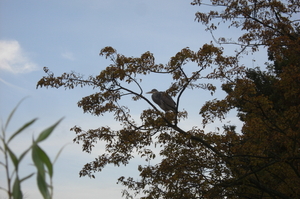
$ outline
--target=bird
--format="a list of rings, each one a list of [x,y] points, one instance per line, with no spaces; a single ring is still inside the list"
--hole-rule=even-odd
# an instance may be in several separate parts
[[[176,105],[176,103],[174,101],[167,93],[163,92],[159,92],[158,90],[154,89],[150,90],[152,91],[147,92],[147,94],[152,94],[152,99],[155,103],[159,105],[159,107],[165,111],[165,112],[169,111],[173,111],[175,113],[177,112]]]

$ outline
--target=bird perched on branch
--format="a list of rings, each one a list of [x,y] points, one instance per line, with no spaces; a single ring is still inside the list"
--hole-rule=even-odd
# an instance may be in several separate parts
[[[152,99],[155,103],[159,105],[160,108],[167,112],[168,111],[172,110],[175,114],[177,112],[176,105],[176,104],[172,98],[166,93],[164,92],[160,92],[155,89],[153,89],[149,92],[146,93],[148,94],[152,94]]]

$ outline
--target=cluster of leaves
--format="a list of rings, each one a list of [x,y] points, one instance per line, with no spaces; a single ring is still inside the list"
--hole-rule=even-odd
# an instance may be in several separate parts
[[[205,122],[224,115],[232,108],[237,108],[240,120],[244,122],[242,130],[237,139],[226,149],[226,153],[230,155],[230,163],[229,167],[233,178],[223,181],[228,184],[222,187],[235,187],[233,196],[245,198],[262,198],[266,197],[277,198],[298,198],[300,194],[298,187],[300,186],[300,88],[300,36],[299,19],[293,19],[295,13],[299,13],[300,6],[299,1],[228,1],[224,2],[218,1],[213,1],[214,5],[227,7],[224,11],[209,14],[199,13],[196,16],[199,21],[208,26],[210,30],[214,30],[213,19],[219,18],[223,21],[230,21],[232,26],[248,31],[239,38],[237,44],[242,45],[242,50],[250,46],[255,52],[261,44],[268,48],[269,60],[274,62],[268,66],[267,71],[262,71],[258,68],[254,69],[247,69],[243,78],[228,81],[221,86],[228,95],[222,100],[211,101],[206,103],[201,110]],[[228,40],[222,38],[219,42],[228,43]],[[225,129],[225,133],[232,133],[230,129]],[[198,0],[195,4],[202,4]]]
[[[154,141],[154,134],[168,132],[173,129],[179,132],[184,136],[203,142],[208,147],[213,148],[201,138],[190,134],[184,131],[177,125],[179,120],[187,117],[187,113],[183,111],[177,114],[174,121],[174,113],[168,113],[164,114],[159,111],[153,103],[144,96],[144,92],[139,83],[139,79],[141,75],[146,75],[157,73],[164,75],[172,75],[174,80],[167,92],[173,96],[178,95],[177,100],[177,106],[179,106],[181,94],[187,89],[201,88],[215,92],[215,87],[210,83],[201,83],[205,80],[220,78],[229,78],[229,76],[234,76],[242,71],[244,67],[238,67],[236,63],[236,58],[223,56],[222,51],[211,44],[205,44],[199,51],[195,52],[187,48],[183,49],[172,58],[167,65],[155,64],[153,55],[148,52],[142,54],[140,58],[125,57],[124,55],[119,54],[111,47],[107,47],[101,50],[100,55],[110,59],[113,63],[95,77],[91,76],[86,79],[81,79],[82,76],[74,73],[65,73],[58,77],[54,77],[54,74],[44,67],[44,71],[49,75],[44,77],[37,84],[41,87],[58,87],[73,88],[73,86],[91,86],[100,90],[99,91],[84,98],[78,102],[78,106],[85,112],[98,116],[108,112],[113,112],[115,120],[122,123],[123,130],[114,130],[110,127],[103,127],[86,131],[77,126],[71,129],[78,135],[74,140],[75,143],[83,142],[83,151],[90,152],[95,143],[99,140],[107,141],[106,149],[110,154],[104,154],[91,163],[87,164],[79,175],[87,175],[92,176],[91,171],[98,171],[107,164],[111,163],[117,165],[121,163],[126,165],[133,156],[131,155],[135,149],[142,156],[145,154],[144,147],[149,145]],[[128,107],[120,105],[122,97],[127,95],[132,95],[132,100],[143,100],[150,104],[153,109],[144,110],[141,114],[140,121],[136,121],[131,116]],[[198,70],[189,75],[183,70],[188,62],[193,62],[197,64]],[[211,71],[213,67],[217,67],[213,72],[209,72],[204,76],[199,75],[203,70]],[[127,88],[129,84],[134,84],[137,89],[135,90]],[[142,125],[136,125],[142,121]],[[229,66],[226,68],[222,66]]]
[[[126,57],[111,47],[104,47],[99,54],[111,60],[112,64],[95,76],[84,79],[82,75],[74,73],[66,73],[56,77],[48,68],[44,68],[47,75],[38,82],[37,87],[48,87],[73,89],[77,86],[89,86],[98,90],[94,93],[81,99],[78,103],[85,113],[101,116],[109,112],[114,113],[114,119],[122,124],[122,128],[117,130],[107,126],[86,130],[78,126],[71,128],[77,134],[73,142],[82,143],[83,151],[90,153],[97,142],[105,142],[105,153],[100,155],[93,161],[86,164],[80,172],[80,176],[95,177],[94,173],[102,170],[108,164],[127,165],[135,154],[150,160],[157,156],[149,145],[160,146],[161,162],[155,165],[139,165],[140,179],[120,177],[118,182],[129,188],[122,193],[127,198],[133,198],[135,194],[144,194],[144,198],[300,198],[300,70],[299,61],[300,44],[299,19],[293,20],[294,15],[300,11],[299,1],[289,0],[283,2],[275,0],[264,1],[254,0],[211,0],[211,8],[217,8],[207,13],[196,13],[196,19],[205,25],[212,35],[220,23],[230,23],[229,27],[243,30],[237,41],[223,38],[216,40],[219,44],[235,44],[241,47],[233,56],[223,56],[223,49],[215,46],[211,43],[203,45],[198,51],[193,51],[188,48],[181,49],[167,64],[156,64],[154,57],[149,51],[138,57]],[[218,119],[223,120],[231,109],[238,110],[238,116],[243,123],[242,132],[235,132],[235,126],[223,126],[223,132],[205,132],[204,128],[194,127],[187,131],[180,128],[180,120],[186,118],[188,113],[185,111],[161,113],[154,104],[145,97],[140,82],[143,76],[153,74],[168,75],[174,78],[166,92],[175,97],[178,110],[181,110],[180,98],[187,89],[203,89],[214,93],[216,87],[209,80],[220,80],[226,95],[224,99],[214,99],[199,106],[200,114],[203,118],[201,127]],[[240,53],[259,51],[259,45],[268,49],[270,63],[266,72],[258,69],[249,69],[240,63]],[[130,116],[130,107],[122,105],[122,98],[131,94],[133,101],[141,100],[147,102],[153,109],[143,110],[138,121]],[[196,69],[191,73],[185,72],[190,70],[190,65],[195,65]],[[193,5],[205,5],[199,0],[194,0]]]
[[[24,157],[31,151],[32,160],[37,171],[36,174],[37,185],[40,192],[44,199],[51,199],[53,195],[52,176],[53,178],[53,165],[56,159],[52,163],[48,156],[42,148],[38,144],[48,138],[60,121],[51,126],[40,133],[37,139],[33,139],[32,143],[18,158],[17,156],[9,145],[13,141],[15,137],[19,135],[23,132],[34,123],[38,119],[33,119],[25,124],[9,137],[8,139],[6,138],[7,134],[6,130],[18,106],[11,112],[5,124],[2,128],[2,134],[0,137],[1,143],[2,141],[2,146],[0,146],[0,150],[3,154],[4,159],[0,161],[0,165],[4,167],[7,183],[7,189],[1,186],[0,189],[5,191],[9,199],[22,199],[23,195],[21,185],[21,183],[28,179],[32,177],[36,173],[32,173],[24,177],[20,177],[19,170],[20,164]],[[47,177],[50,180],[47,183]],[[13,167],[9,165],[12,163]]]

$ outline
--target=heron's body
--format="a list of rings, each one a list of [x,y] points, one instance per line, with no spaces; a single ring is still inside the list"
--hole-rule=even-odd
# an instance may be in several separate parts
[[[161,109],[163,109],[165,111],[170,111],[177,112],[176,108],[176,104],[172,98],[166,93],[164,92],[160,92],[155,89],[151,89],[153,90],[149,92],[147,92],[148,94],[152,93],[152,99],[155,103],[159,105]]]

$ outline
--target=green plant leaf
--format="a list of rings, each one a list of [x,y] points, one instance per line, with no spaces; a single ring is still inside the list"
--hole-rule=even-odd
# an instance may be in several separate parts
[[[23,197],[23,195],[21,189],[20,181],[17,176],[14,182],[13,187],[13,188],[12,192],[13,196],[14,199],[22,199]]]
[[[23,159],[26,154],[32,149],[32,146],[31,146],[21,154],[19,158],[19,162]]]
[[[36,168],[37,168],[38,174],[43,175],[43,178],[45,178],[45,170],[43,162],[39,156],[39,149],[38,145],[34,143],[32,147],[32,159]]]
[[[48,188],[48,186],[44,177],[39,173],[37,173],[37,183],[40,193],[42,194],[44,199],[49,199],[51,198],[50,195]]]
[[[35,122],[37,119],[37,118],[34,119],[25,124],[19,129],[8,139],[7,144],[16,136],[20,133],[25,129]]]
[[[12,117],[19,106],[25,98],[23,98],[16,106],[12,111],[8,117],[8,118],[4,127],[3,131],[5,131],[7,128],[9,124]]]
[[[56,155],[54,160],[53,161],[53,165],[54,165],[62,151],[67,145],[67,144],[63,146]]]
[[[5,142],[5,147],[7,150],[12,161],[14,165],[16,170],[18,169],[19,160],[18,159],[15,154],[14,154],[6,143]]]
[[[47,154],[37,145],[36,144],[34,149],[37,156],[36,158],[40,159],[37,161],[41,161],[41,163],[47,167],[48,171],[50,177],[52,178],[53,174],[53,166]]]
[[[26,176],[21,179],[20,178],[20,182],[22,182],[28,179],[34,175],[36,173],[32,173]]]
[[[1,187],[0,188],[7,192],[9,198],[18,199],[22,199],[23,197],[21,187],[21,183],[28,179],[32,177],[36,173],[31,173],[20,179],[19,180],[19,175],[18,168],[21,161],[31,149],[32,155],[32,159],[37,170],[37,182],[38,188],[44,199],[51,199],[52,193],[52,184],[47,184],[48,174],[52,183],[53,169],[53,165],[50,159],[43,149],[39,147],[38,143],[48,138],[53,131],[56,126],[60,123],[62,119],[57,122],[53,125],[43,131],[39,134],[37,139],[33,141],[32,145],[27,148],[26,150],[21,153],[20,157],[17,157],[14,152],[10,149],[9,144],[12,140],[35,122],[37,118],[33,119],[26,123],[9,137],[7,141],[5,136],[6,134],[6,130],[15,112],[22,101],[22,99],[18,104],[13,110],[10,114],[4,126],[2,124],[2,135],[0,135],[0,139],[3,144],[0,148],[1,152],[5,153],[13,163],[14,167],[11,172],[7,172],[7,178],[10,178],[11,180],[7,186],[12,187],[12,190],[7,190]],[[6,169],[6,162],[0,161],[0,165],[4,166]],[[61,149],[56,157],[61,153],[62,149]]]
[[[35,141],[36,143],[37,141],[37,143],[42,141],[46,139],[52,132],[55,128],[61,121],[63,119],[61,119],[53,125],[41,132],[38,137]]]

